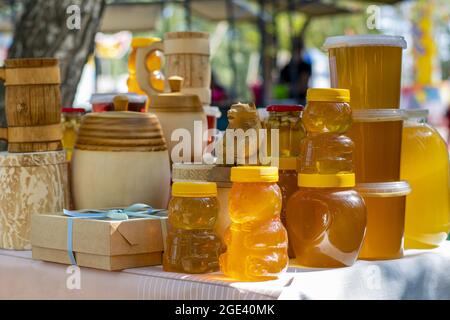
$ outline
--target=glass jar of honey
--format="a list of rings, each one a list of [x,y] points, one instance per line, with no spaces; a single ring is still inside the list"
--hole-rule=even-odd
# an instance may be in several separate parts
[[[437,130],[426,123],[428,110],[409,110],[404,113],[407,119],[404,125],[403,132],[400,173],[401,179],[408,181],[412,189],[412,193],[406,197],[405,248],[413,249],[424,249],[435,248],[446,239],[450,226],[449,189],[449,159],[447,145]]]
[[[295,105],[272,105],[266,108],[270,114],[265,126],[268,131],[268,140],[269,156],[272,155],[270,150],[272,145],[271,134],[271,129],[279,129],[279,157],[295,157],[299,156],[301,140],[305,137],[306,134],[302,124],[301,117],[303,106]]]
[[[70,161],[72,156],[73,151],[76,141],[82,117],[85,113],[85,109],[81,108],[62,108],[61,120],[63,136],[62,140],[63,146],[67,153],[67,160]]]
[[[301,266],[317,268],[328,268],[350,266],[356,261],[362,245],[366,228],[366,209],[364,201],[358,192],[354,190],[355,184],[355,175],[351,173],[341,174],[299,174],[298,179],[299,190],[290,197],[287,207],[287,226],[290,244],[294,251],[296,262]]]

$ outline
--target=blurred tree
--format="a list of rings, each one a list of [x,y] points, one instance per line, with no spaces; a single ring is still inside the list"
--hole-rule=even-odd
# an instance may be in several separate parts
[[[53,57],[60,59],[61,76],[62,84],[61,88],[62,104],[68,106],[72,105],[85,63],[95,47],[94,39],[105,7],[105,0],[23,0],[22,13],[17,22],[15,28],[13,43],[9,51],[8,58]]]

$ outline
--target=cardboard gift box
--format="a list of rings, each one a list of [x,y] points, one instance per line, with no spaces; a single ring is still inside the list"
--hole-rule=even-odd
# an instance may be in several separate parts
[[[131,219],[122,221],[112,220],[74,219],[61,214],[43,215],[36,214],[32,216],[31,232],[32,254],[33,259],[73,265],[72,253],[78,266],[88,267],[112,271],[147,266],[158,265],[162,264],[162,256],[164,249],[164,240],[166,218],[145,218]]]

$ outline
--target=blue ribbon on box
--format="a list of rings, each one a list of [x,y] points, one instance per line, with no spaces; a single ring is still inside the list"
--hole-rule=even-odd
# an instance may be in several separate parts
[[[161,228],[163,235],[163,239],[165,239],[167,234],[167,226],[166,222],[167,218],[167,210],[163,209],[155,209],[148,205],[144,204],[136,204],[124,209],[96,210],[87,209],[85,210],[75,211],[63,210],[64,215],[69,217],[68,221],[67,242],[67,248],[70,261],[72,265],[77,265],[73,249],[73,220],[76,219],[112,220],[119,221],[124,221],[135,218],[147,218],[160,220],[161,224]],[[165,247],[165,241],[163,241],[164,249]]]

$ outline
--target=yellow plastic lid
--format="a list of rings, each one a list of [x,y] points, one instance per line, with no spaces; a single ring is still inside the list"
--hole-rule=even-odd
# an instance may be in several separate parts
[[[350,188],[355,186],[355,173],[342,173],[338,174],[298,174],[298,186],[301,187],[330,188]]]
[[[247,182],[249,183],[254,182],[260,182],[273,183],[278,182],[279,177],[278,176],[278,167],[260,166],[243,166],[241,167],[233,167],[231,171],[231,182]]]
[[[395,197],[406,196],[411,192],[411,188],[409,184],[405,181],[400,181],[396,182],[372,183],[362,183],[357,185],[355,189],[364,197]]]
[[[324,88],[312,88],[307,90],[307,102],[313,101],[328,102],[350,102],[350,91],[346,89]]]
[[[156,37],[135,37],[137,38],[133,38],[131,44],[132,47],[145,47],[150,45],[155,42],[161,41],[161,39]]]
[[[191,198],[210,197],[217,197],[217,187],[216,183],[210,182],[175,182],[172,186],[172,196],[177,197],[187,197]]]

